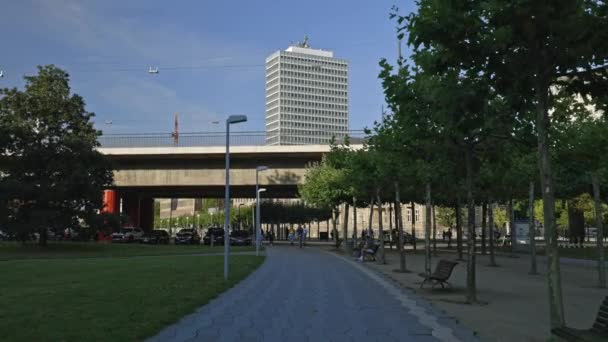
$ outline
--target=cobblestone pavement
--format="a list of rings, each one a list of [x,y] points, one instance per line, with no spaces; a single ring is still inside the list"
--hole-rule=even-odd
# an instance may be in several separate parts
[[[148,341],[366,341],[475,341],[476,339],[470,331],[459,326],[451,319],[422,300],[394,286],[391,282],[362,266],[317,248],[307,247],[276,246],[267,248],[267,259],[261,267],[246,279],[214,300],[173,325],[166,328]]]

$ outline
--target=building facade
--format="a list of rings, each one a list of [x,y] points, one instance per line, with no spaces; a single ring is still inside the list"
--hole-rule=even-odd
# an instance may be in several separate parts
[[[194,213],[202,208],[203,199],[197,198],[199,199],[156,199],[160,204],[160,218],[164,219],[166,218],[182,216],[187,215],[193,215]]]
[[[289,145],[322,144],[327,143],[334,137],[338,140],[346,136],[348,129],[348,64],[346,60],[334,58],[333,52],[324,50],[310,48],[306,37],[304,42],[291,46],[283,51],[277,51],[266,58],[266,143],[270,145]]]

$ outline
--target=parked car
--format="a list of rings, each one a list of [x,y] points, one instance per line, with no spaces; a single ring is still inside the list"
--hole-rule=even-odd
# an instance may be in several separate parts
[[[0,229],[0,241],[2,240],[6,241],[13,240],[15,239],[14,234],[8,232],[4,230]]]
[[[184,228],[186,229],[181,229],[176,235],[175,240],[175,244],[200,244],[201,238],[196,229]]]
[[[55,239],[58,240],[79,240],[79,233],[76,229],[72,228],[66,228],[63,230],[58,230],[57,234],[55,235]]]
[[[252,236],[250,232],[243,230],[235,230],[237,231],[233,231],[230,235],[230,244],[233,245],[243,246],[247,246],[252,244]]]
[[[55,240],[56,238],[56,236],[55,231],[50,228],[47,228],[47,240]],[[40,237],[40,233],[38,232],[34,232],[35,240],[38,241],[39,241]]]
[[[213,236],[214,240],[214,245],[220,245],[224,243],[224,235],[225,233],[223,228],[209,228],[206,232],[203,238],[203,243],[206,245],[210,245],[212,236]]]
[[[144,234],[141,239],[141,243],[150,244],[168,244],[170,239],[168,232],[164,230],[154,230],[152,231]]]
[[[123,228],[118,232],[116,232],[112,234],[112,242],[135,242],[140,240],[144,233],[142,229],[140,228]]]
[[[413,236],[409,233],[403,230],[403,234],[404,244],[413,244],[414,238],[413,240]],[[396,244],[398,240],[399,233],[398,229],[393,229],[391,233],[391,239],[392,243]],[[384,243],[388,243],[386,239]],[[385,236],[388,238],[388,235]]]

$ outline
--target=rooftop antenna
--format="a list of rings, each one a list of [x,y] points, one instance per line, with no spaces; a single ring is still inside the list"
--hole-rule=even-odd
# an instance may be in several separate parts
[[[159,68],[157,66],[155,67],[150,66],[148,72],[150,74],[158,74],[159,72]]]
[[[177,146],[178,146],[179,142],[179,138],[178,119],[178,114],[176,111],[175,115],[174,124],[174,131],[172,134],[172,136],[174,140],[174,145]]]

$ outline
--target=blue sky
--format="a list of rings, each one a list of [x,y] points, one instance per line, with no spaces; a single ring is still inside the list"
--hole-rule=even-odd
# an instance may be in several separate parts
[[[378,62],[383,57],[394,63],[397,53],[395,22],[388,19],[392,5],[398,5],[402,12],[410,12],[414,1],[378,0],[333,0],[283,1],[275,0],[205,1],[131,1],[21,0],[3,2],[0,9],[0,30],[3,34],[0,53],[0,69],[5,70],[5,77],[0,80],[0,86],[23,86],[22,75],[34,73],[38,64],[55,64],[70,72],[72,89],[85,98],[88,110],[96,113],[96,125],[108,133],[170,132],[173,128],[173,114],[179,112],[181,132],[217,131],[223,129],[211,123],[230,114],[247,114],[249,122],[239,125],[238,130],[264,130],[264,61],[266,56],[308,36],[312,47],[333,50],[336,57],[349,60],[350,129],[361,129],[379,118],[384,100],[378,74]],[[150,75],[146,71],[151,64],[160,68],[159,75]],[[104,124],[111,119],[112,125]]]

